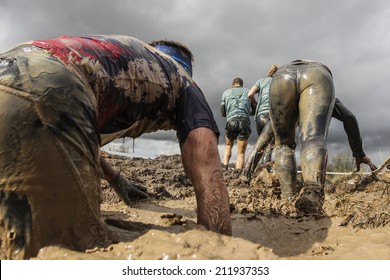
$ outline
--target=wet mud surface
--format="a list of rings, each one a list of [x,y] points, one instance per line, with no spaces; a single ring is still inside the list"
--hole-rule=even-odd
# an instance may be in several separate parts
[[[107,225],[113,244],[104,248],[96,247],[83,252],[78,252],[54,246],[43,247],[36,258],[41,259],[218,259],[354,259],[390,259],[390,171],[381,172],[376,178],[360,173],[356,173],[346,177],[338,184],[326,184],[326,194],[323,215],[305,216],[295,210],[294,201],[281,200],[279,186],[272,173],[265,168],[258,167],[252,180],[248,183],[234,170],[226,170],[224,174],[230,197],[233,232],[232,238],[207,231],[201,226],[196,224],[196,204],[194,191],[191,183],[185,175],[180,156],[161,156],[155,159],[121,158],[105,154],[106,160],[127,177],[141,182],[148,188],[149,198],[144,200],[135,200],[131,208],[125,205],[105,181],[102,181],[102,199],[101,210],[102,218]]]

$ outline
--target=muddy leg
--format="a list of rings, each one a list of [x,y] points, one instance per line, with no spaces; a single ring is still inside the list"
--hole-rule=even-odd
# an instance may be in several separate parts
[[[324,140],[318,139],[312,139],[303,142],[301,145],[301,158],[304,186],[300,193],[300,195],[296,202],[297,209],[304,213],[309,214],[321,213],[324,200],[324,191],[323,189],[325,181],[327,160],[327,151]]]
[[[245,153],[247,146],[248,141],[247,140],[243,141],[239,140],[237,142],[237,149],[238,153],[237,156],[236,169],[241,170],[243,169],[245,160]]]
[[[230,140],[227,138],[225,138],[225,146],[224,157],[223,164],[226,169],[228,168],[228,165],[231,157],[232,149],[234,144],[234,140]]]
[[[243,171],[243,175],[250,179],[253,173],[256,168],[258,163],[263,156],[265,151],[267,151],[268,147],[270,148],[270,143],[272,143],[273,139],[273,132],[272,128],[271,123],[269,120],[264,127],[261,133],[246,162],[245,167]],[[271,152],[272,152],[271,148],[270,151]]]
[[[275,173],[280,183],[281,191],[281,198],[287,198],[291,197],[295,194],[296,190],[296,166],[295,159],[294,150],[284,145],[275,149]]]
[[[22,259],[31,257],[30,252],[32,251],[29,247],[32,228],[32,217],[31,208],[26,197],[17,195],[16,193],[0,191],[0,238],[1,242],[0,259]]]
[[[80,132],[81,126],[73,119],[64,114],[52,115],[42,107],[38,116],[34,102],[0,91],[0,153],[0,217],[1,239],[0,256],[7,258],[29,258],[35,256],[41,248],[50,245],[57,245],[79,250],[105,244],[106,238],[106,232],[103,224],[100,220],[100,170],[98,166],[98,159],[99,147],[91,141],[93,134],[89,134],[90,139]],[[48,106],[48,111],[55,107]],[[51,120],[55,124],[48,124]],[[76,111],[82,113],[81,109]]]

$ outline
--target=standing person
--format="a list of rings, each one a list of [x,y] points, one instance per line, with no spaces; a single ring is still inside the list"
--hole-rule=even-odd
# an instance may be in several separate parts
[[[237,159],[235,167],[239,170],[243,169],[245,161],[245,152],[247,147],[248,139],[251,133],[250,121],[251,109],[251,104],[248,95],[249,89],[243,87],[243,80],[240,78],[235,78],[232,83],[232,88],[224,91],[222,96],[221,111],[222,116],[227,118],[226,127],[226,142],[223,161],[223,165],[227,170],[231,155],[234,142],[237,138]]]
[[[272,77],[278,69],[278,65],[274,64],[269,68],[267,76],[256,81],[256,82],[249,91],[248,96],[251,101],[252,106],[256,106],[255,118],[256,126],[257,133],[259,137],[260,143],[263,142],[259,135],[263,134],[269,138],[269,142],[266,148],[263,152],[262,157],[260,152],[257,148],[258,144],[254,146],[247,160],[243,174],[250,178],[250,175],[254,170],[260,160],[264,164],[271,161],[272,150],[273,134],[271,126],[269,120],[270,120],[269,111],[269,89],[272,81]],[[258,99],[257,103],[255,96],[258,92]]]
[[[335,97],[333,79],[332,74],[328,67],[320,63],[306,60],[296,60],[279,68],[278,72],[274,75],[270,90],[270,113],[275,139],[275,173],[280,183],[283,198],[291,197],[297,192],[296,185],[296,165],[294,151],[296,146],[295,139],[295,131],[297,123],[299,128],[299,139],[301,146],[300,156],[304,186],[301,190],[295,205],[298,210],[307,214],[319,213],[322,209],[327,160],[327,148],[325,142],[330,121],[334,109]]]
[[[0,143],[2,154],[0,158],[0,219],[1,258],[26,258],[36,255],[40,248],[50,245],[61,245],[80,250],[107,243],[107,232],[100,220],[100,179],[102,175],[99,152],[101,146],[117,138],[125,136],[135,138],[147,132],[175,129],[179,139],[183,163],[187,175],[194,185],[197,201],[198,223],[212,231],[230,235],[231,229],[228,194],[223,177],[217,145],[219,133],[215,120],[202,92],[184,68],[191,67],[192,55],[186,47],[168,42],[162,47],[170,48],[173,55],[169,56],[160,50],[129,36],[113,35],[95,35],[79,37],[64,36],[46,40],[38,40],[22,44],[0,56]]]

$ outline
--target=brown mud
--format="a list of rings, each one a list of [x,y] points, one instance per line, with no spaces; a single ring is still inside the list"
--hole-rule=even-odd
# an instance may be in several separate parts
[[[326,185],[326,194],[323,215],[305,216],[297,212],[292,201],[280,199],[280,192],[278,184],[273,175],[266,168],[258,167],[250,183],[244,181],[235,170],[229,170],[224,173],[230,196],[233,236],[229,237],[206,231],[203,227],[196,224],[196,204],[193,187],[184,172],[179,155],[169,156],[161,156],[155,159],[136,158],[132,159],[115,157],[105,153],[107,161],[129,178],[140,181],[148,188],[149,199],[134,201],[131,208],[126,206],[116,195],[106,182],[102,180],[102,199],[101,210],[102,218],[107,225],[113,244],[104,248],[94,248],[81,253],[54,246],[42,248],[37,259],[201,259],[205,260],[212,259],[226,260],[239,259],[296,259],[303,260],[318,259],[322,260],[337,259],[347,260],[368,259],[390,259],[390,171],[386,170],[375,178],[361,173],[352,174],[339,183]]]

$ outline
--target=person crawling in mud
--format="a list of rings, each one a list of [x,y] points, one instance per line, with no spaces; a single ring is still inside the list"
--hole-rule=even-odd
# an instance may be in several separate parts
[[[356,172],[360,171],[361,164],[365,164],[369,166],[370,170],[373,171],[377,169],[377,167],[367,155],[364,150],[358,122],[356,116],[337,98],[335,98],[335,102],[332,117],[342,122],[343,126],[348,138],[348,142],[354,158],[356,166]],[[245,167],[242,173],[245,180],[250,180],[254,171],[258,164],[260,159],[268,156],[267,151],[273,140],[273,132],[271,122],[267,122],[259,136],[257,141],[251,152],[251,154],[245,164]]]
[[[377,168],[364,153],[356,118],[335,96],[332,73],[328,67],[322,63],[306,60],[297,60],[280,67],[273,78],[270,89],[270,111],[271,121],[275,138],[275,174],[279,181],[283,198],[289,198],[299,192],[295,205],[298,210],[306,214],[314,214],[321,213],[324,199],[324,186],[326,173],[327,157],[326,137],[330,121],[332,116],[342,121],[354,156],[356,160],[357,171],[362,163],[368,164],[372,171]],[[304,184],[301,190],[296,189],[296,165],[294,151],[296,146],[295,139],[295,133],[297,124],[299,128],[299,140],[301,145],[300,156]]]
[[[321,213],[324,197],[324,188],[327,160],[327,148],[325,142],[330,121],[335,105],[335,94],[332,74],[328,67],[322,63],[306,60],[296,60],[279,68],[273,78],[270,90],[270,114],[275,140],[275,174],[279,181],[283,198],[289,198],[299,192],[295,205],[298,210],[306,214],[314,214]],[[299,128],[299,138],[301,146],[300,155],[304,187],[299,191],[296,187],[296,165],[294,151],[296,145],[295,140],[295,133],[297,124]]]
[[[209,230],[230,235],[231,229],[228,195],[223,176],[217,144],[219,132],[216,122],[202,92],[191,77],[192,69],[192,55],[188,48],[176,42],[166,41],[155,42],[154,47],[130,36],[112,35],[94,35],[78,37],[64,36],[52,39],[31,41],[17,46],[11,50],[0,55],[0,130],[1,134],[0,180],[0,236],[1,240],[0,259],[19,259],[32,257],[44,246],[59,245],[78,250],[106,244],[108,240],[106,228],[100,219],[100,178],[104,175],[109,181],[116,178],[101,166],[99,150],[102,145],[121,137],[138,137],[144,133],[160,130],[176,130],[180,145],[183,164],[187,175],[194,185],[197,201],[198,222]],[[120,195],[127,195],[129,191],[119,184],[116,190]],[[127,184],[135,192],[144,190]]]

